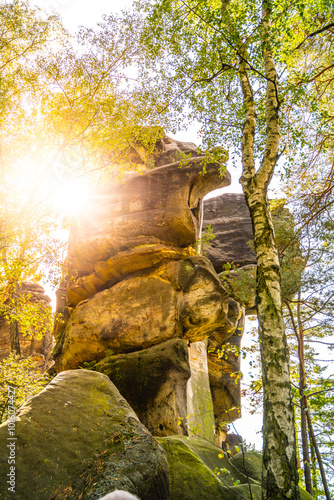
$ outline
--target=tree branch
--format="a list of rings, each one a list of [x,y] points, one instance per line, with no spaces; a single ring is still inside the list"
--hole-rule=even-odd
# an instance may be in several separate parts
[[[334,23],[328,23],[330,24],[326,25],[323,27],[307,36],[292,52],[299,49],[304,43],[307,40],[333,27],[334,27]]]

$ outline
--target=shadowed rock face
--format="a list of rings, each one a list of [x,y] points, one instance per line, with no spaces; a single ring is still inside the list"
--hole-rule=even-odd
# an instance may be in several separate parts
[[[204,201],[204,208],[203,227],[211,224],[215,237],[210,246],[206,251],[208,257],[214,266],[217,273],[222,272],[224,263],[232,263],[239,267],[251,264],[256,264],[255,254],[248,244],[248,242],[253,240],[253,233],[251,221],[248,209],[246,205],[244,195],[233,193],[227,193]]]
[[[96,370],[106,374],[116,386],[134,410],[141,421],[154,436],[160,436],[180,434],[188,434],[183,424],[179,425],[175,416],[185,420],[187,413],[186,383],[190,376],[187,342],[180,339],[173,339],[145,350],[105,358],[96,365]]]
[[[230,298],[228,314],[228,319],[226,324],[225,331],[217,332],[209,338],[208,345],[208,368],[210,385],[213,403],[215,422],[217,429],[223,430],[229,424],[241,417],[240,371],[240,351],[241,343],[244,327],[244,311],[237,302]]]

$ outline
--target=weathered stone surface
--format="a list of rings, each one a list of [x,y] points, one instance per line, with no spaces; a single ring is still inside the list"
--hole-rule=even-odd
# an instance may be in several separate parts
[[[190,142],[179,141],[165,135],[161,129],[158,132],[157,127],[144,127],[137,137],[137,138],[130,146],[123,156],[127,163],[131,163],[143,166],[148,169],[159,167],[178,161],[185,158],[203,156],[199,149],[194,143]],[[147,141],[149,137],[150,145],[152,142],[154,136],[156,141],[153,150],[148,151],[146,146],[148,145]]]
[[[129,174],[118,184],[113,183],[98,191],[86,213],[77,219],[71,230],[69,245],[69,268],[71,279],[69,288],[75,291],[73,281],[80,277],[92,275],[92,289],[103,286],[96,278],[104,280],[100,273],[102,267],[96,268],[97,263],[102,263],[114,256],[144,245],[165,245],[175,251],[193,245],[198,237],[199,225],[200,200],[210,191],[230,184],[230,174],[226,171],[222,177],[219,171],[220,164],[210,163],[206,165],[206,173],[203,174],[203,157],[189,159],[186,165],[179,162],[139,174]],[[134,273],[134,262],[126,258],[123,262],[122,275]],[[107,266],[111,275],[110,262]],[[132,268],[127,270],[129,262]],[[89,285],[86,279],[85,288]],[[144,267],[140,263],[139,270]]]
[[[145,350],[118,356],[109,356],[96,365],[95,369],[107,375],[116,386],[135,412],[140,420],[154,436],[163,436],[177,434],[188,434],[184,424],[178,426],[179,418],[185,420],[187,413],[186,383],[190,376],[187,342],[180,339],[173,339]]]
[[[160,438],[159,441],[166,451],[169,465],[171,485],[171,493],[173,500],[198,500],[202,499],[215,500],[219,499],[230,500],[249,499],[249,488],[252,492],[253,500],[261,500],[261,488],[257,472],[262,470],[262,461],[260,456],[254,453],[245,453],[245,460],[248,476],[244,469],[242,453],[230,459],[226,454],[220,459],[219,454],[223,453],[220,448],[200,438],[190,438],[178,436],[170,437]],[[256,468],[248,466],[252,461],[256,464]],[[239,486],[234,486],[235,481],[240,481]],[[219,476],[213,471],[220,471]],[[219,470],[225,468],[226,473]]]
[[[211,224],[213,232],[216,237],[206,251],[208,257],[213,264],[218,274],[223,270],[223,265],[228,262],[238,266],[242,266],[256,263],[255,255],[248,242],[253,240],[253,233],[251,221],[248,209],[245,203],[245,199],[243,194],[227,193],[204,201],[204,210],[203,227]]]
[[[246,315],[255,315],[256,260],[255,255],[249,244],[253,239],[252,225],[248,210],[244,200],[244,195],[227,193],[204,201],[204,214],[203,227],[210,224],[216,237],[206,250],[206,254],[222,278],[227,290],[233,298],[244,305],[246,310]],[[276,239],[281,267],[281,287],[282,297],[291,298],[297,291],[305,264],[303,260],[298,241],[293,236],[294,221],[291,212],[282,204],[271,209],[271,213],[276,235]],[[228,262],[236,266],[229,272],[221,273],[223,266]]]
[[[191,343],[189,347],[189,356],[191,376],[187,384],[187,416],[186,423],[189,436],[199,436],[213,443],[215,440],[215,434],[214,430],[215,426],[214,412],[209,380],[207,353],[208,338],[203,341]]]
[[[241,436],[237,434],[227,433],[225,441],[222,444],[222,449],[227,452],[229,456],[232,456],[240,452],[240,449],[242,449],[242,444],[243,440],[242,436]]]
[[[78,367],[84,362],[101,359],[110,353],[119,354],[141,350],[176,337],[192,341],[204,340],[212,332],[225,325],[229,300],[227,294],[209,261],[205,257],[193,256],[184,260],[167,262],[150,271],[131,276],[112,287],[96,294],[90,299],[81,303],[76,307],[67,324],[64,343],[60,350],[61,354],[56,360],[56,370],[60,370]]]
[[[244,195],[235,193],[226,193],[216,197],[204,201],[203,227],[211,225],[215,238],[206,250],[206,255],[212,263],[227,289],[228,293],[237,301],[245,306],[245,311],[246,315],[252,315],[256,314],[255,300],[255,289],[256,259],[255,254],[249,243],[253,241],[253,234],[252,225],[248,209],[246,205]],[[228,263],[232,264],[236,268],[228,272],[223,272],[223,266]]]
[[[194,351],[198,342],[206,342],[209,336],[221,345],[234,331],[227,314],[229,299],[215,271],[207,259],[193,255],[194,251],[190,246],[195,244],[198,237],[201,218],[201,201],[207,192],[229,184],[229,173],[221,174],[222,166],[219,162],[207,164],[193,143],[184,143],[163,137],[152,154],[149,168],[158,167],[143,174],[127,174],[120,183],[111,183],[97,193],[85,215],[76,221],[71,231],[68,262],[69,273],[67,304],[63,304],[65,313],[69,310],[70,318],[57,324],[58,337],[55,352],[55,371],[76,368],[86,362],[100,361],[111,355],[115,362],[111,378],[116,381],[116,367],[118,384],[122,383],[125,392],[128,378],[119,367],[137,364],[140,353],[172,339],[183,339],[192,344],[190,351]],[[176,402],[170,399],[170,386],[160,377],[161,384],[156,389],[158,396],[149,408],[144,396],[140,406],[133,393],[129,396],[142,420],[157,434],[157,421],[162,425],[161,434],[184,431],[181,425],[176,427],[176,419],[184,417],[184,408],[176,413]],[[207,438],[213,440],[214,422],[205,349],[200,364],[203,370],[195,371],[190,387],[192,396],[188,395],[188,413],[205,414],[202,424]],[[130,153],[139,163],[147,161],[139,138]],[[203,412],[203,391],[197,389],[205,381],[208,398],[204,398],[206,407]],[[196,392],[200,397],[192,407],[190,400]],[[161,399],[165,392],[165,410]],[[155,361],[154,374],[160,365]],[[222,154],[219,161],[226,161]],[[162,423],[163,410],[166,418]],[[210,412],[206,406],[210,402]]]
[[[69,499],[96,500],[108,492],[117,489],[124,489],[135,494],[140,498],[150,500],[170,500],[168,467],[165,454],[158,443],[138,420],[134,412],[107,377],[99,373],[83,370],[76,370],[59,374],[39,395],[33,398],[22,407],[15,423],[16,471],[16,488],[14,496],[16,500],[52,499],[57,500]],[[0,425],[0,460],[3,479],[9,473],[8,456],[8,430],[7,423]],[[4,479],[0,486],[0,498],[4,499],[13,499],[13,494],[7,490],[8,485]]]
[[[234,298],[238,302],[244,306],[246,316],[257,314],[256,307],[256,272],[257,266],[254,264],[250,264],[230,271],[226,271],[219,274],[221,280],[223,285],[227,290],[230,296]]]
[[[71,305],[76,305],[90,297],[99,291],[111,287],[122,280],[129,275],[145,269],[148,269],[164,261],[184,259],[192,253],[192,248],[182,249],[177,249],[160,245],[147,245],[136,247],[132,250],[122,252],[112,257],[106,261],[99,261],[94,266],[94,271],[92,274],[78,278],[75,283],[68,287],[68,300]]]
[[[161,150],[158,152],[160,153],[158,157],[156,157],[155,164],[158,167],[162,166],[182,160],[186,157],[190,157],[192,158],[201,156],[196,145],[191,142],[178,141],[174,139],[168,137],[164,137],[162,141]]]
[[[262,457],[259,453],[241,452],[230,458],[225,453],[220,459],[221,449],[203,439],[180,436],[158,438],[166,451],[169,465],[171,485],[171,495],[173,500],[215,500],[219,499],[226,500],[261,500]],[[304,490],[300,488],[301,500],[312,500],[311,496]]]
[[[26,357],[31,356],[33,360],[37,362],[37,367],[39,371],[44,372],[50,361],[50,357],[52,345],[52,333],[47,331],[43,338],[39,339],[35,337],[29,338],[23,335],[19,326],[19,334],[20,348],[22,357]],[[19,293],[28,296],[28,300],[30,303],[39,304],[45,307],[51,308],[50,304],[51,300],[45,293],[44,288],[40,285],[34,283],[26,282],[21,285]],[[10,325],[3,316],[0,316],[0,360],[7,358],[11,352]]]
[[[216,444],[221,445],[221,441],[226,437],[219,432],[224,429],[230,423],[241,417],[240,372],[240,350],[241,342],[244,326],[244,313],[237,302],[230,298],[228,314],[228,319],[226,327],[227,333],[223,329],[220,336],[218,330],[214,335],[210,336],[208,343],[208,364],[209,378],[214,410],[216,430]]]

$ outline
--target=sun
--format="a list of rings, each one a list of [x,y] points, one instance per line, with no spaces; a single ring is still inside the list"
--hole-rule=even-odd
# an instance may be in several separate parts
[[[75,216],[85,211],[89,202],[89,195],[90,191],[87,183],[81,180],[71,180],[62,184],[56,189],[52,195],[52,204],[53,208],[57,213],[68,216]]]

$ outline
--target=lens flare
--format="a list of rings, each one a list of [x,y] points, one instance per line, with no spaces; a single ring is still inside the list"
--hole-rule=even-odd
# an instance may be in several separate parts
[[[89,196],[89,190],[88,185],[82,181],[78,180],[76,181],[71,181],[60,186],[55,192],[52,197],[52,204],[56,212],[69,216],[74,216],[80,213],[84,212],[87,207]]]

